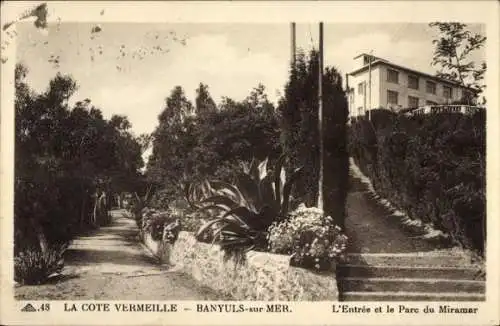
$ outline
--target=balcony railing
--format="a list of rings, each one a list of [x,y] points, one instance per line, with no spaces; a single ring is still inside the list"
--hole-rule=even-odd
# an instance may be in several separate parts
[[[448,112],[446,113],[453,113],[472,114],[476,112],[481,108],[477,106],[465,105],[425,105],[427,106],[422,106],[412,110],[406,112],[405,115],[410,115],[431,114]]]

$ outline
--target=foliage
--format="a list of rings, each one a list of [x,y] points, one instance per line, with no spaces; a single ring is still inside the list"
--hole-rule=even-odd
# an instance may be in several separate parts
[[[14,259],[14,280],[22,284],[33,285],[42,284],[53,274],[61,271],[64,265],[63,256],[67,248],[66,244],[62,245],[57,245],[49,247],[46,251],[43,251],[38,248],[28,248],[18,253]]]
[[[181,219],[181,227],[184,231],[196,233],[201,227],[203,225],[207,222],[206,217],[202,213],[198,212],[195,211],[195,212],[184,214]],[[213,239],[208,240],[212,242]]]
[[[372,121],[361,119],[351,125],[350,136],[350,151],[358,166],[371,180],[377,192],[413,217],[432,224],[443,232],[448,233],[457,244],[483,252],[486,233],[486,189],[485,166],[486,138],[485,111],[482,110],[472,115],[445,113],[410,117],[379,112],[372,112]]]
[[[232,181],[241,161],[248,161],[254,156],[261,159],[269,155],[275,158],[279,152],[279,134],[277,120],[272,106],[265,96],[263,87],[254,90],[246,100],[241,102],[225,99],[219,109],[214,109],[212,101],[206,85],[201,84],[197,91],[196,106],[195,113],[184,118],[176,118],[176,114],[182,116],[184,110],[192,107],[179,89],[171,94],[166,103],[177,103],[175,107],[167,105],[160,117],[159,124],[153,134],[153,150],[147,166],[147,175],[151,183],[158,185],[159,193],[155,200],[165,208],[169,202],[183,196],[183,188],[186,183],[201,181],[205,178],[217,178],[228,182]],[[168,119],[162,119],[161,116],[168,116]],[[177,96],[177,100],[172,99]]]
[[[297,169],[287,178],[283,166],[286,158],[283,154],[277,161],[274,170],[268,173],[267,164],[268,158],[261,162],[254,160],[244,169],[244,173],[238,175],[236,185],[220,181],[205,181],[201,187],[201,200],[198,204],[193,198],[197,197],[193,186],[188,188],[190,202],[199,207],[200,211],[212,211],[214,218],[201,227],[196,235],[198,240],[204,241],[208,238],[220,245],[222,249],[228,252],[246,251],[256,247],[263,247],[264,233],[273,222],[282,220],[287,217],[292,186],[302,171],[301,167]]]
[[[486,37],[479,34],[475,34],[466,29],[467,25],[462,23],[440,22],[429,23],[429,25],[438,29],[440,35],[432,41],[435,46],[432,64],[441,68],[437,75],[439,77],[458,82],[464,86],[470,87],[479,94],[486,86],[482,83],[486,69],[486,62],[481,62],[478,68],[475,62],[470,61],[469,57],[472,52],[481,48],[485,45]]]
[[[151,234],[153,240],[158,241],[165,240],[170,243],[174,243],[177,239],[179,233],[181,229],[181,225],[178,216],[174,215],[171,211],[162,211],[162,212],[152,209],[147,209],[147,208],[143,210],[142,219],[142,231]]]
[[[14,202],[15,253],[28,248],[40,246],[42,249],[51,244],[69,241],[81,227],[96,226],[109,221],[106,213],[110,206],[112,194],[132,189],[140,175],[138,171],[143,165],[139,147],[133,135],[126,129],[130,126],[125,117],[113,118],[109,120],[104,119],[100,110],[92,105],[89,99],[77,102],[72,109],[67,102],[77,89],[76,83],[71,77],[58,74],[51,80],[46,91],[39,94],[34,92],[25,81],[28,70],[22,65],[17,65],[15,72],[15,194]]]
[[[132,197],[132,201],[130,210],[136,221],[138,227],[141,228],[143,225],[143,219],[144,209],[145,209],[151,205],[148,204],[150,204],[152,196],[152,186],[150,185],[144,195],[140,195],[136,192],[134,192],[134,196]]]
[[[291,255],[292,263],[294,265],[318,270],[329,269],[333,260],[342,256],[345,251],[347,243],[347,237],[341,233],[341,229],[337,226],[333,226],[333,219],[329,216],[325,216],[323,212],[317,208],[309,208],[302,204],[295,210],[291,213],[289,219],[279,222],[275,222],[270,226],[268,236],[269,246],[270,252]]]
[[[208,113],[212,113],[217,110],[217,107],[209,92],[208,87],[206,84],[200,83],[198,89],[196,90],[196,94],[197,94],[195,106],[196,112],[197,114],[202,116],[208,114]]]
[[[313,50],[307,58],[303,52],[299,51],[295,64],[291,68],[288,82],[285,87],[285,96],[281,99],[279,104],[281,141],[283,151],[289,154],[291,159],[291,168],[304,165],[304,174],[298,184],[296,197],[304,197],[305,203],[310,206],[315,205],[318,193],[319,163],[318,107],[318,52]],[[335,221],[342,228],[345,217],[345,200],[347,195],[348,175],[348,159],[346,133],[346,127],[348,111],[347,102],[343,88],[341,74],[333,67],[326,67],[323,77],[323,115],[324,167],[324,176],[325,210]]]

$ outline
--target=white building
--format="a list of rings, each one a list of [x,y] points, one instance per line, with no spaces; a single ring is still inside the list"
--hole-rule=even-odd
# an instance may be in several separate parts
[[[354,58],[359,63],[359,67],[347,75],[348,86],[349,112],[351,117],[362,115],[370,108],[374,109],[381,108],[389,109],[397,112],[403,109],[410,109],[430,105],[450,104],[463,98],[467,92],[472,92],[472,90],[462,86],[457,83],[392,63],[384,59],[363,53]]]

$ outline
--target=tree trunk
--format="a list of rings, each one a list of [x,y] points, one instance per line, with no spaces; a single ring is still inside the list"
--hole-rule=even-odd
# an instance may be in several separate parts
[[[93,227],[97,227],[98,211],[98,206],[99,200],[98,193],[96,192],[93,197],[94,197],[94,205],[92,217],[91,224]]]
[[[83,227],[84,221],[85,223],[86,209],[86,205],[87,197],[88,196],[84,195],[82,201],[80,213],[80,227]]]
[[[41,252],[45,254],[47,252],[48,248],[48,243],[44,233],[43,229],[39,223],[34,219],[36,218],[31,218],[31,224],[36,234],[40,248]]]

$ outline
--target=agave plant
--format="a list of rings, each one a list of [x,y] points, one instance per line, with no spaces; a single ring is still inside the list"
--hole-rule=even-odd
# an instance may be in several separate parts
[[[40,248],[28,248],[19,253],[14,259],[14,279],[21,284],[34,285],[45,283],[50,276],[55,273],[60,273],[64,266],[64,254],[68,247],[68,243],[61,244],[56,244],[49,247],[44,250]]]
[[[201,211],[208,211],[213,218],[201,227],[195,237],[200,241],[210,240],[220,245],[225,252],[244,251],[252,249],[265,241],[267,228],[274,222],[282,220],[287,217],[292,187],[302,172],[302,168],[295,169],[287,179],[286,173],[283,167],[286,157],[280,156],[273,171],[269,174],[267,166],[268,162],[267,158],[261,162],[254,159],[251,163],[244,166],[243,172],[237,175],[235,185],[217,180],[210,181],[206,180],[197,186],[191,185],[186,188],[188,201]]]

